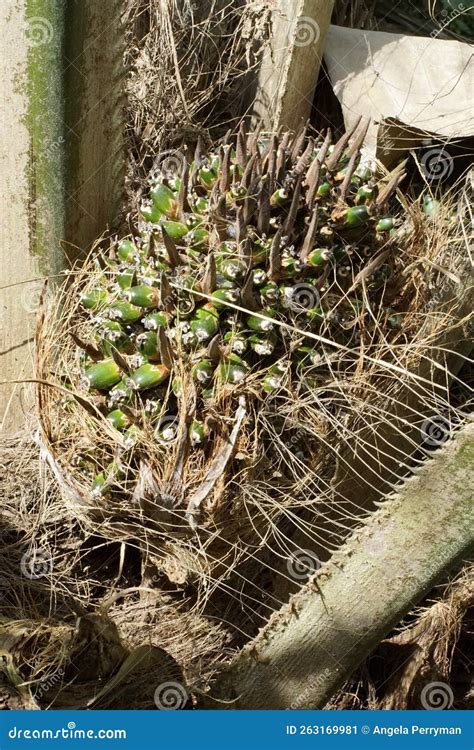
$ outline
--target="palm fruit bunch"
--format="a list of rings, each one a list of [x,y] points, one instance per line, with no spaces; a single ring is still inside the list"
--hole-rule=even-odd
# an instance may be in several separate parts
[[[383,304],[383,290],[395,268],[380,250],[390,244],[397,221],[390,213],[391,198],[404,175],[399,171],[382,183],[361,164],[361,147],[366,132],[359,122],[333,145],[331,134],[316,135],[303,128],[298,134],[280,133],[268,137],[258,132],[247,135],[242,125],[235,137],[228,135],[220,145],[207,153],[199,141],[193,159],[184,159],[180,171],[163,169],[153,176],[148,199],[142,204],[135,237],[115,241],[108,255],[97,260],[97,273],[82,295],[81,334],[73,334],[80,353],[83,386],[94,396],[95,404],[131,446],[146,424],[161,445],[173,441],[180,416],[180,393],[185,382],[193,381],[197,396],[195,411],[188,425],[189,449],[203,451],[213,438],[208,408],[223,390],[238,395],[250,390],[256,398],[271,399],[281,388],[308,389],[324,361],[321,340],[351,349],[359,346],[357,331],[362,302],[353,279],[366,270],[365,284],[374,306]],[[103,473],[94,479],[94,490],[100,493],[109,481]]]

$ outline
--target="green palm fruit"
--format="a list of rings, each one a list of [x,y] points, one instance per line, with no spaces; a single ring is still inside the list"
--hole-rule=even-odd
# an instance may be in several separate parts
[[[118,384],[109,391],[107,403],[108,408],[112,409],[118,405],[127,405],[131,403],[133,396],[133,392],[127,385],[125,379],[121,379]]]
[[[207,244],[209,240],[209,232],[202,227],[198,226],[188,233],[186,239],[189,244],[195,249],[200,249],[204,248]]]
[[[370,216],[367,206],[362,205],[360,206],[355,206],[351,208],[345,210],[343,215],[344,221],[344,225],[351,228],[354,228],[362,226],[369,220]]]
[[[320,198],[325,199],[330,197],[331,193],[331,184],[328,182],[324,182],[318,187],[317,192],[317,194]]]
[[[313,348],[308,346],[302,346],[297,349],[296,354],[297,359],[300,365],[304,367],[308,367],[315,366],[321,364],[322,358],[320,354]]]
[[[211,190],[216,182],[217,180],[217,174],[214,169],[204,166],[199,170],[199,176],[201,183],[206,189]]]
[[[168,322],[168,318],[166,314],[162,312],[154,312],[144,317],[142,322],[145,329],[154,331],[162,326],[166,326]]]
[[[151,362],[156,362],[160,360],[160,355],[158,345],[158,338],[155,331],[151,330],[140,334],[135,339],[138,351],[147,359]]]
[[[381,233],[389,231],[393,229],[395,225],[395,221],[394,221],[393,217],[388,216],[386,217],[382,217],[376,224],[376,231]]]
[[[288,203],[291,198],[287,190],[283,189],[284,188],[280,188],[275,191],[271,197],[270,204],[275,207],[280,207],[284,206]]]
[[[189,428],[189,434],[191,442],[192,447],[203,445],[206,441],[208,436],[208,432],[203,422],[197,420],[193,420]]]
[[[127,416],[123,411],[119,409],[115,409],[108,414],[107,418],[111,423],[117,430],[125,430],[130,424],[130,420]]]
[[[145,391],[160,385],[168,378],[169,374],[168,368],[161,364],[157,364],[145,363],[135,370],[126,381],[127,386],[132,390]]]
[[[161,221],[161,225],[168,235],[172,239],[176,241],[182,240],[188,234],[189,228],[183,223],[178,221],[165,220]]]
[[[175,417],[171,415],[165,415],[158,424],[155,430],[155,435],[159,443],[166,446],[171,444],[177,439],[178,425],[179,420]]]
[[[191,331],[199,342],[204,342],[214,337],[217,333],[219,329],[219,314],[215,306],[209,303],[197,310],[190,324]]]
[[[151,202],[146,202],[141,205],[140,212],[143,219],[147,222],[151,224],[158,224],[162,218],[162,214],[160,210]]]
[[[325,266],[327,262],[331,260],[333,256],[333,251],[328,248],[316,248],[310,252],[306,260],[307,264],[314,267],[320,267]]]
[[[171,385],[173,393],[177,398],[181,396],[182,394],[182,379],[178,377],[175,377],[172,381]]]
[[[276,312],[271,308],[267,308],[263,310],[261,314],[265,316],[265,318],[255,315],[251,315],[246,318],[246,323],[249,328],[253,331],[260,332],[268,332],[274,329],[275,325],[271,320],[268,320],[268,318],[276,318]]]
[[[216,289],[212,294],[213,302],[218,310],[226,307],[226,303],[236,304],[239,300],[240,294],[238,289],[232,288],[224,288]]]
[[[231,352],[241,356],[243,354],[247,351],[249,342],[248,336],[246,334],[229,331],[225,334],[224,338],[224,342],[230,345]]]
[[[270,356],[274,351],[278,342],[278,338],[274,332],[270,332],[264,336],[255,334],[249,337],[249,343],[252,350],[259,356]]]
[[[81,303],[84,308],[92,310],[96,310],[101,308],[107,301],[107,293],[105,289],[95,289],[85,293],[81,297]]]
[[[231,354],[223,361],[219,367],[219,377],[225,382],[233,384],[240,384],[244,382],[249,372],[249,367],[238,355]]]
[[[98,390],[108,390],[119,382],[122,376],[119,368],[113,359],[107,359],[91,365],[85,370],[84,377],[84,383],[86,387]]]
[[[427,216],[431,217],[436,215],[439,211],[440,203],[430,195],[428,194],[423,197],[423,211]]]
[[[219,268],[220,272],[226,278],[231,281],[239,281],[244,277],[247,270],[246,264],[241,261],[237,260],[233,260],[229,259],[223,261]]]
[[[155,287],[144,285],[129,287],[124,294],[124,298],[134,306],[146,308],[157,308],[159,304],[159,290]]]
[[[214,367],[211,360],[205,359],[193,366],[192,371],[193,378],[199,383],[203,385],[208,384],[212,379],[214,371]]]
[[[262,382],[262,390],[268,394],[272,394],[281,387],[285,373],[285,367],[278,363],[270,367],[264,378]]]
[[[260,290],[260,294],[263,301],[272,303],[277,301],[280,296],[280,290],[276,282],[268,281]]]
[[[134,243],[130,240],[125,239],[120,241],[117,247],[117,255],[120,261],[124,263],[128,263],[133,264],[139,255],[138,249]]]
[[[198,213],[199,214],[204,214],[207,210],[209,206],[209,203],[207,199],[201,196],[194,199],[193,206],[194,211]]]
[[[118,300],[111,305],[107,310],[109,318],[120,321],[124,323],[130,323],[135,322],[141,318],[143,314],[143,310],[125,300]]]
[[[366,184],[364,184],[358,189],[354,199],[357,206],[363,203],[367,203],[373,200],[375,195],[375,191],[374,188]]]
[[[174,217],[177,207],[176,197],[172,190],[162,183],[159,184],[151,191],[150,196],[154,205],[160,212],[168,217]]]
[[[267,282],[268,278],[266,271],[262,269],[258,268],[253,270],[252,274],[253,276],[253,284],[258,287],[263,285]]]
[[[116,275],[117,282],[120,288],[120,289],[124,290],[129,289],[133,281],[135,275],[133,271],[130,272],[126,272],[122,273]]]

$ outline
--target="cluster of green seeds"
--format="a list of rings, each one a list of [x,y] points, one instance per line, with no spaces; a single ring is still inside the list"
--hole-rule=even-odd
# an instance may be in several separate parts
[[[207,154],[199,141],[191,163],[183,158],[179,171],[163,169],[154,177],[148,200],[142,205],[138,236],[115,243],[108,257],[98,261],[97,284],[82,295],[81,336],[74,336],[81,353],[84,386],[93,392],[107,419],[132,442],[146,420],[159,441],[168,442],[175,437],[181,380],[175,365],[178,358],[195,383],[198,395],[198,411],[188,430],[192,447],[204,446],[210,435],[205,406],[222,384],[242,389],[250,376],[263,397],[276,393],[286,378],[304,379],[305,370],[322,363],[318,344],[308,333],[322,333],[347,346],[357,345],[356,328],[344,324],[357,316],[361,302],[351,290],[355,275],[368,265],[394,230],[395,220],[388,212],[390,199],[403,176],[400,172],[381,186],[360,163],[360,149],[365,133],[359,125],[333,145],[330,137],[315,137],[306,131],[265,137],[258,133],[247,136],[242,126],[235,138],[228,136],[220,146]],[[393,272],[389,264],[381,264],[367,281],[375,298]]]

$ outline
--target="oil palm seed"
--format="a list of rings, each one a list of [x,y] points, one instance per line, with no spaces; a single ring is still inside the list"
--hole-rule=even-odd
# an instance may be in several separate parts
[[[133,390],[144,391],[158,386],[168,378],[169,374],[168,368],[161,364],[155,364],[148,363],[144,364],[134,371],[126,381],[127,386]]]
[[[120,369],[113,359],[107,359],[89,366],[85,371],[84,376],[84,384],[89,388],[100,390],[108,390],[119,382],[122,376]]]

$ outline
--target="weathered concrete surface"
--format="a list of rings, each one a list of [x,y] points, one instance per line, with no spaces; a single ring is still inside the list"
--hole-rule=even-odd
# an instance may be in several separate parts
[[[125,173],[123,110],[124,69],[123,60],[124,38],[120,23],[120,0],[15,0],[0,4],[1,147],[0,156],[0,185],[2,204],[0,219],[0,427],[7,433],[19,428],[32,404],[32,386],[12,382],[32,377],[32,347],[36,313],[45,276],[55,280],[59,272],[87,251],[92,243],[112,225],[120,209]]]

